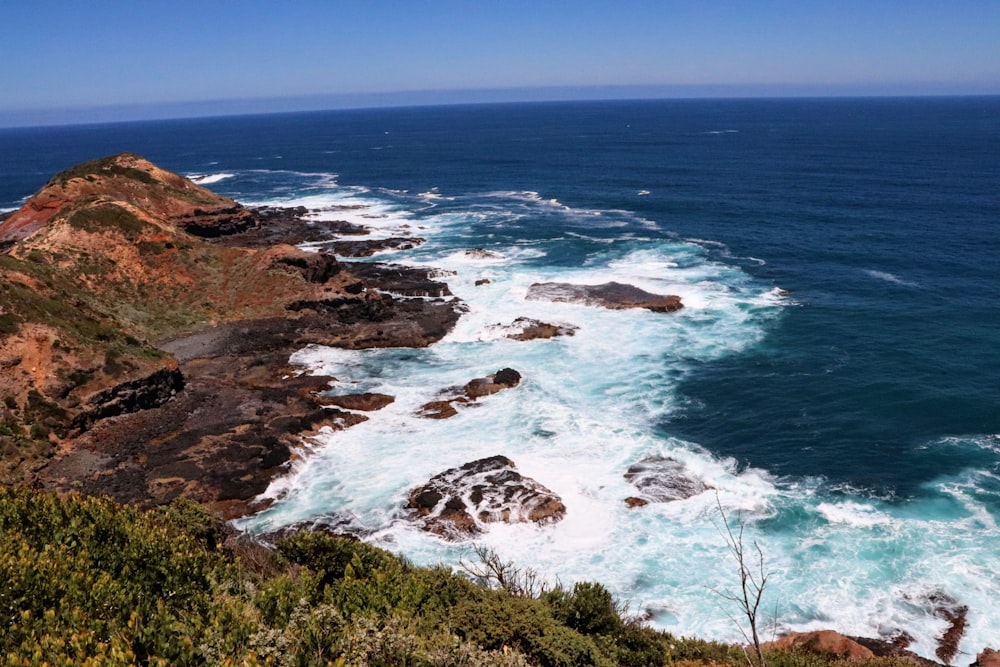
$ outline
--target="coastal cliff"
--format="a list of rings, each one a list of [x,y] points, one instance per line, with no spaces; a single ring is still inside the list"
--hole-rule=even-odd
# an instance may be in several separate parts
[[[0,395],[0,475],[8,482],[25,481],[53,489],[80,488],[128,502],[159,504],[182,494],[213,505],[225,516],[238,516],[288,459],[298,434],[325,425],[337,427],[356,416],[322,406],[315,395],[329,379],[300,376],[286,365],[289,353],[310,343],[350,347],[425,346],[445,335],[460,315],[456,299],[408,299],[370,275],[360,279],[331,255],[296,249],[306,224],[293,212],[251,210],[130,153],[89,161],[58,174],[0,225]],[[449,295],[446,286],[412,270],[408,280],[427,293]]]

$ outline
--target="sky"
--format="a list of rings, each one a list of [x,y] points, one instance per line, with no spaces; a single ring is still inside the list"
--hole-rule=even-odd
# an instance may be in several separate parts
[[[1000,0],[656,0],[86,0],[0,0],[0,126],[390,105],[530,100],[661,97],[1000,94]]]

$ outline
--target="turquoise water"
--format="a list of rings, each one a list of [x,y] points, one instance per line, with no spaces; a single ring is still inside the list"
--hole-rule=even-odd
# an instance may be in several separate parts
[[[694,101],[511,105],[359,111],[0,131],[0,208],[13,208],[56,171],[84,159],[128,149],[248,203],[306,204],[326,217],[371,224],[379,235],[411,231],[429,239],[418,251],[379,257],[454,271],[448,285],[470,306],[454,333],[432,349],[350,352],[310,348],[296,356],[305,367],[326,369],[341,381],[335,389],[385,391],[398,400],[363,425],[310,442],[311,454],[270,491],[283,499],[245,526],[259,531],[306,518],[337,522],[417,561],[457,563],[470,545],[443,543],[400,520],[406,492],[435,473],[482,456],[506,454],[527,474],[560,494],[569,509],[564,522],[547,528],[495,526],[482,538],[505,556],[564,581],[598,578],[660,626],[684,634],[739,640],[723,600],[711,592],[737,583],[719,529],[719,508],[744,518],[772,573],[768,596],[779,629],[836,628],[851,634],[888,637],[905,630],[918,639],[912,648],[929,657],[945,625],[930,599],[945,594],[970,607],[965,652],[976,653],[1000,631],[997,571],[1000,561],[1000,280],[1000,98],[959,99]],[[529,284],[551,280],[590,284],[615,280],[682,297],[687,307],[676,315],[609,311],[524,300]],[[653,454],[669,456],[714,490],[687,500],[628,510],[622,500],[636,491],[621,477],[631,464]],[[440,390],[507,365],[522,371],[524,384],[444,422],[414,419],[413,412]],[[521,316],[576,325],[576,336],[526,344],[503,339],[499,327]],[[468,248],[489,248],[497,258],[472,259]]]

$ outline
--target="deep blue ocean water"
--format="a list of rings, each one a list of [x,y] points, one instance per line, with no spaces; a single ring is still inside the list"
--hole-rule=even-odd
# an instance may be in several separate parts
[[[453,336],[429,351],[356,353],[305,350],[301,362],[398,396],[398,409],[383,420],[314,442],[314,455],[273,491],[284,499],[246,526],[255,530],[310,517],[346,517],[375,541],[420,561],[456,562],[462,549],[418,533],[399,520],[401,498],[430,475],[478,456],[502,453],[567,500],[568,518],[555,528],[496,528],[485,538],[510,557],[568,580],[600,579],[663,627],[687,634],[739,639],[711,587],[726,587],[725,548],[716,527],[716,495],[625,511],[622,471],[644,455],[670,455],[711,486],[730,514],[742,512],[769,557],[779,628],[830,628],[872,636],[908,631],[926,656],[944,626],[929,600],[940,591],[971,607],[965,650],[974,652],[999,635],[1000,503],[1000,98],[974,98],[595,102],[366,110],[68,127],[0,130],[0,210],[15,208],[56,172],[83,160],[129,150],[246,203],[306,204],[322,215],[372,224],[383,234],[411,230],[429,239],[417,252],[380,258],[439,266],[457,273],[448,283],[471,307]],[[612,279],[682,296],[688,307],[677,317],[525,302],[526,286],[537,279],[598,283]],[[412,419],[412,407],[438,389],[497,369],[512,364],[526,374],[524,389],[433,428]],[[506,342],[493,327],[527,314],[581,326],[575,337],[532,344]],[[462,252],[470,247],[491,249],[501,258],[478,263]],[[472,286],[482,276],[494,281],[486,288]]]

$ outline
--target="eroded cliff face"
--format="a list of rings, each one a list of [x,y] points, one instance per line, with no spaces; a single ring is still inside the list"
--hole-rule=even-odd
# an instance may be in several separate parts
[[[273,471],[288,459],[290,441],[285,436],[333,421],[301,386],[279,386],[289,352],[310,343],[362,347],[430,344],[448,332],[459,316],[455,301],[406,299],[386,292],[376,279],[356,277],[331,255],[303,251],[283,241],[280,230],[306,226],[295,218],[278,227],[273,210],[262,216],[130,153],[87,162],[59,174],[0,225],[0,439],[0,478],[107,492],[100,480],[120,477],[123,464],[137,481],[116,496],[133,501],[160,501],[191,487],[182,462],[211,460],[209,452],[231,450],[234,458],[259,449],[260,470]],[[206,501],[251,497],[265,487],[270,474],[240,473],[257,482],[225,491],[204,481],[211,476],[202,465],[196,495]],[[228,411],[255,400],[264,392],[269,396],[257,411],[242,410],[191,426],[168,403],[184,404],[190,412],[213,403]],[[147,435],[149,446],[172,441],[156,464],[174,481],[146,475],[143,461],[150,459],[136,433]],[[127,423],[139,412],[145,414],[130,432]],[[124,428],[97,427],[114,421],[126,423]],[[423,289],[439,289],[428,277]],[[263,234],[260,226],[274,224],[274,230]]]

